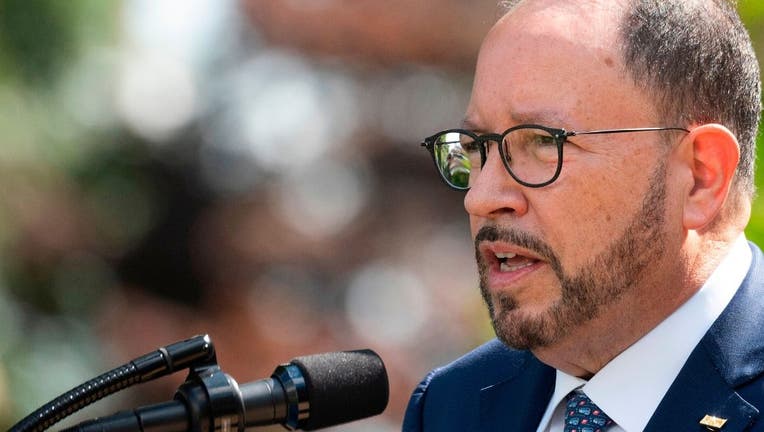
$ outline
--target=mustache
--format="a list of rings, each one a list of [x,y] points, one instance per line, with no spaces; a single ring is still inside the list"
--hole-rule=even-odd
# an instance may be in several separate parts
[[[550,263],[554,267],[559,267],[559,260],[549,245],[538,237],[521,230],[509,228],[502,228],[491,225],[480,227],[475,237],[474,246],[479,257],[479,247],[482,242],[490,242],[499,241],[514,244],[535,253]]]

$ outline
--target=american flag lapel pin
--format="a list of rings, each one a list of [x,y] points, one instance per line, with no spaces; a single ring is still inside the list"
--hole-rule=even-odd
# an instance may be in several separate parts
[[[727,423],[727,419],[713,416],[708,414],[702,419],[701,419],[699,423],[704,426],[710,431],[720,431],[722,427]]]

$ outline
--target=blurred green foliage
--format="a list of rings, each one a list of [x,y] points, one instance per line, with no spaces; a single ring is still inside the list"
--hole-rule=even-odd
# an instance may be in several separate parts
[[[45,0],[5,0],[0,11],[0,39],[6,57],[5,61],[6,67],[13,67],[15,76],[32,85],[54,82],[58,73],[67,60],[75,56],[77,47],[74,38],[74,27],[71,26],[73,13],[77,8],[72,8],[68,3]]]
[[[744,0],[739,2],[739,9],[745,23],[750,33],[761,64],[764,59],[764,2],[757,0]],[[752,216],[748,227],[746,233],[749,239],[760,245],[764,245],[764,198],[761,191],[764,190],[764,180],[761,170],[760,165],[757,164],[757,174],[756,179],[759,195],[753,204]],[[761,161],[764,154],[764,139],[760,129],[759,137],[757,147],[757,160]]]
[[[114,19],[121,3],[96,0],[59,1],[55,0],[0,0],[0,340],[0,429],[6,429],[15,421],[40,405],[41,394],[48,385],[57,390],[73,387],[104,369],[102,353],[93,352],[95,336],[86,319],[88,310],[98,297],[99,291],[111,284],[103,259],[81,251],[44,256],[28,254],[30,227],[18,218],[19,212],[29,215],[42,200],[58,200],[66,204],[70,192],[80,186],[98,184],[83,174],[99,159],[95,151],[105,141],[111,149],[117,141],[113,137],[114,131],[94,131],[73,118],[64,95],[64,84],[88,48],[111,45],[118,30]],[[46,214],[37,215],[39,220],[64,221],[73,214]],[[39,232],[40,237],[47,241],[61,233]],[[50,359],[56,359],[56,366],[51,368]]]

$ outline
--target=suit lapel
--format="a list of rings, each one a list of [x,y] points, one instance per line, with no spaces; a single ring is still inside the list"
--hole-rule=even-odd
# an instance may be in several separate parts
[[[698,346],[664,397],[645,429],[650,432],[677,431],[708,431],[700,422],[705,416],[709,415],[727,420],[722,430],[726,432],[736,432],[745,430],[758,417],[758,410],[743,399],[727,384],[702,346]]]
[[[543,364],[529,353],[525,366],[520,372],[510,379],[482,389],[480,396],[480,431],[532,431],[536,430],[554,390],[555,374],[554,369]]]
[[[740,396],[738,390],[750,382],[764,371],[764,334],[761,330],[764,319],[764,300],[761,295],[761,286],[764,281],[764,257],[758,248],[752,245],[752,261],[750,270],[730,303],[693,352],[658,407],[647,427],[647,431],[681,430],[686,431],[706,431],[699,422],[706,415],[729,419],[721,431],[731,432],[744,430],[756,421],[759,415],[759,409]]]

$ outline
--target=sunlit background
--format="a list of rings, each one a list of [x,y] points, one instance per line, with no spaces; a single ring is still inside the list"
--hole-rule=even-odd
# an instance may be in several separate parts
[[[0,0],[0,428],[4,429],[49,400],[79,383],[153,349],[203,332],[212,335],[222,368],[241,383],[269,376],[276,365],[303,354],[371,347],[383,357],[390,375],[391,402],[384,416],[335,428],[339,431],[398,431],[409,394],[425,373],[493,336],[478,291],[462,196],[442,186],[426,152],[417,145],[423,136],[459,123],[469,94],[473,64],[482,36],[498,16],[496,1],[434,0],[123,0]],[[180,374],[118,394],[82,411],[65,424],[131,407],[169,400],[184,376]],[[741,0],[741,8],[758,47],[764,47],[764,2]],[[764,202],[759,199],[748,235],[764,245]]]

